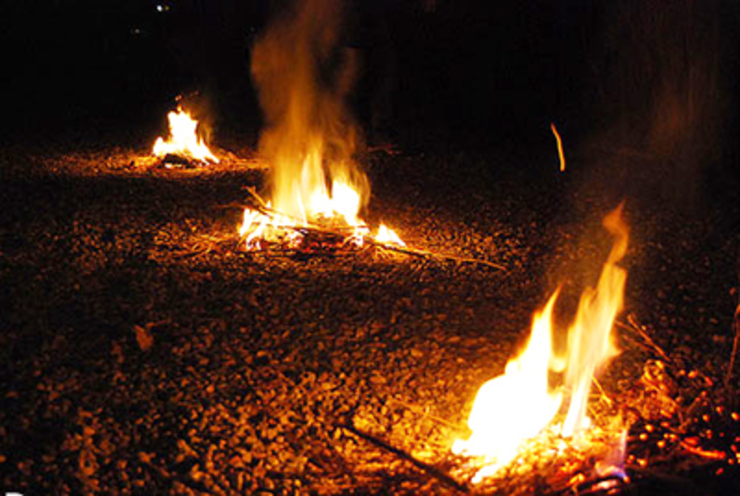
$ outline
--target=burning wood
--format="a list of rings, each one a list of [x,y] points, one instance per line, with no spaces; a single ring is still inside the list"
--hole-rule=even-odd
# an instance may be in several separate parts
[[[254,190],[249,191],[258,204],[251,208],[247,207],[244,211],[243,221],[239,229],[240,238],[244,241],[246,251],[261,250],[270,245],[277,245],[290,250],[311,250],[312,246],[326,248],[330,250],[341,248],[361,248],[369,243],[387,246],[405,247],[405,244],[394,231],[381,224],[374,236],[368,226],[354,215],[341,214],[343,202],[339,201],[331,202],[313,222],[299,220],[273,209],[270,202],[265,202]],[[346,189],[339,196],[345,198],[349,204],[354,203],[355,196],[352,190]],[[332,208],[331,203],[337,205]],[[311,242],[319,240],[316,244]]]
[[[204,141],[197,133],[198,122],[192,118],[191,114],[178,105],[177,111],[169,111],[168,118],[170,135],[166,140],[159,136],[154,144],[152,151],[155,156],[162,159],[162,165],[167,168],[192,168],[213,163],[218,163],[219,159],[213,154]]]

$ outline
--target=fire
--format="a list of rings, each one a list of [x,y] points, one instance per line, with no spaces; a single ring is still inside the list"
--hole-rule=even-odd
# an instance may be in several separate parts
[[[271,165],[269,208],[247,209],[239,231],[246,240],[247,250],[260,248],[263,243],[281,239],[300,244],[301,228],[328,229],[334,232],[347,232],[346,241],[359,245],[372,236],[360,213],[369,200],[370,190],[367,178],[353,159],[359,135],[346,108],[345,101],[352,86],[354,66],[341,41],[343,2],[319,0],[298,0],[281,16],[274,19],[253,47],[252,74],[259,92],[260,101],[267,125],[260,138],[259,151]],[[390,243],[401,244],[400,238],[385,227],[380,235]]]
[[[174,155],[206,163],[206,162],[219,163],[218,159],[210,150],[204,142],[197,134],[196,130],[198,125],[197,121],[193,119],[189,113],[178,106],[177,111],[172,111],[168,113],[170,135],[166,141],[162,137],[158,137],[153,147],[153,152],[155,156],[163,158],[168,155]]]
[[[559,432],[561,438],[577,445],[591,424],[586,408],[592,382],[596,372],[617,352],[610,336],[614,321],[623,304],[623,297],[627,273],[616,264],[625,256],[628,244],[628,230],[621,217],[622,205],[604,218],[604,227],[617,238],[595,288],[587,288],[581,296],[576,316],[568,331],[568,349],[564,358],[553,352],[552,339],[554,326],[552,314],[558,295],[558,290],[550,297],[542,312],[535,314],[530,337],[525,349],[507,364],[504,374],[485,383],[478,392],[468,419],[468,425],[473,434],[466,440],[457,440],[451,448],[454,453],[482,458],[484,468],[479,471],[474,481],[490,476],[517,458],[525,442],[536,437],[549,426]],[[563,372],[564,383],[556,386],[551,385],[550,372]]]
[[[549,300],[543,311],[534,317],[530,339],[524,351],[517,357],[508,362],[504,374],[485,383],[478,392],[468,419],[468,425],[473,433],[467,441],[457,440],[452,447],[454,453],[486,457],[489,461],[485,474],[489,474],[512,461],[517,455],[519,446],[523,441],[536,436],[552,419],[559,410],[562,399],[562,391],[550,389],[548,378],[552,360],[552,334],[551,329],[552,313],[557,296],[557,291]]]
[[[385,224],[381,224],[375,237],[376,241],[384,244],[397,245],[402,247],[406,245],[394,231],[386,226]]]

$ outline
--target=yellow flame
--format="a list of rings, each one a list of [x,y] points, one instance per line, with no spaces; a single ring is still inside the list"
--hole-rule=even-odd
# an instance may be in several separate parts
[[[375,236],[375,240],[381,243],[402,246],[402,247],[406,246],[406,245],[395,232],[395,231],[389,228],[384,224],[381,223]]]
[[[628,230],[621,217],[622,204],[604,218],[604,226],[617,237],[595,288],[588,288],[583,292],[573,324],[569,328],[567,353],[564,360],[552,351],[553,318],[552,314],[558,292],[551,296],[542,312],[535,315],[529,340],[523,352],[507,364],[504,374],[493,379],[483,385],[476,396],[468,421],[472,433],[467,440],[456,440],[452,447],[454,453],[472,456],[483,457],[483,467],[476,475],[474,482],[493,474],[516,458],[523,444],[553,424],[563,406],[568,411],[558,429],[562,437],[579,439],[590,424],[586,409],[590,388],[596,372],[617,350],[609,338],[614,321],[622,306],[627,272],[616,265],[625,255],[628,244]],[[565,365],[564,386],[553,388],[549,382],[549,372],[561,372]]]
[[[550,297],[542,313],[535,314],[530,338],[524,351],[516,358],[508,362],[504,374],[485,383],[478,392],[467,423],[473,434],[466,440],[457,440],[452,447],[453,453],[485,457],[486,471],[478,476],[492,473],[511,462],[516,456],[522,442],[535,436],[549,424],[560,408],[562,397],[561,391],[550,389],[548,379],[551,361],[551,327],[552,313],[558,292]]]
[[[211,162],[218,163],[219,161],[196,132],[198,122],[192,118],[188,112],[179,107],[176,112],[172,111],[168,113],[169,129],[170,135],[166,141],[162,137],[158,137],[153,147],[153,154],[158,157],[163,157],[169,154],[176,155],[204,162]]]

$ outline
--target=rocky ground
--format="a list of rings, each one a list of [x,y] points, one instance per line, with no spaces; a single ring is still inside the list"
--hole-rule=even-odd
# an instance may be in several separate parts
[[[360,158],[374,185],[368,220],[388,222],[414,248],[502,264],[506,271],[479,264],[366,250],[355,253],[282,256],[240,252],[236,232],[248,186],[262,187],[265,171],[247,148],[233,148],[222,164],[203,171],[157,169],[144,148],[78,144],[5,147],[0,154],[2,185],[0,212],[0,440],[0,490],[37,494],[358,494],[495,492],[497,487],[476,488],[448,450],[453,439],[466,436],[465,420],[478,386],[499,373],[526,336],[531,317],[558,285],[565,286],[561,312],[566,317],[581,290],[597,276],[611,243],[599,220],[627,194],[626,218],[632,230],[626,310],[619,318],[620,354],[602,379],[605,390],[632,421],[626,465],[633,482],[621,487],[625,493],[646,494],[657,488],[675,494],[737,494],[735,446],[740,424],[734,412],[740,369],[725,383],[733,346],[733,317],[738,301],[738,203],[715,196],[686,207],[639,187],[635,197],[581,172],[590,161],[575,159],[561,175],[552,157],[457,151],[369,153]],[[528,478],[508,479],[505,492],[540,493],[575,491],[575,484]]]

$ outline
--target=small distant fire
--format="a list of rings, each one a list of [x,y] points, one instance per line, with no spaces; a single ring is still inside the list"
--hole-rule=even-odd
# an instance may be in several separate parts
[[[566,167],[566,163],[565,158],[562,141],[561,137],[554,123],[551,123],[550,126],[551,130],[556,141],[556,146],[557,148],[560,167],[560,172],[564,172]]]
[[[159,136],[153,146],[153,154],[166,161],[170,157],[174,163],[191,161],[203,164],[218,163],[219,159],[213,154],[204,141],[197,133],[198,123],[188,112],[178,105],[177,111],[168,112],[169,131],[170,135],[166,140]]]
[[[478,482],[495,474],[521,456],[526,456],[528,445],[541,436],[535,456],[544,457],[544,451],[558,453],[573,449],[588,450],[596,429],[587,413],[587,404],[595,374],[617,351],[611,337],[611,329],[622,306],[627,273],[616,264],[625,256],[628,244],[628,229],[621,218],[621,206],[604,218],[604,226],[617,238],[595,288],[587,288],[582,294],[575,319],[568,329],[568,348],[562,357],[553,352],[553,311],[559,290],[552,295],[542,311],[535,314],[530,337],[525,349],[507,364],[504,374],[485,383],[478,392],[467,422],[472,433],[467,440],[457,440],[452,447],[453,453],[477,458],[476,466],[480,467],[473,481]],[[608,437],[612,453],[603,453],[599,476],[620,474],[626,431],[621,424]],[[557,373],[562,377],[559,385],[553,386],[551,377]],[[599,438],[604,439],[604,431],[599,430]]]

